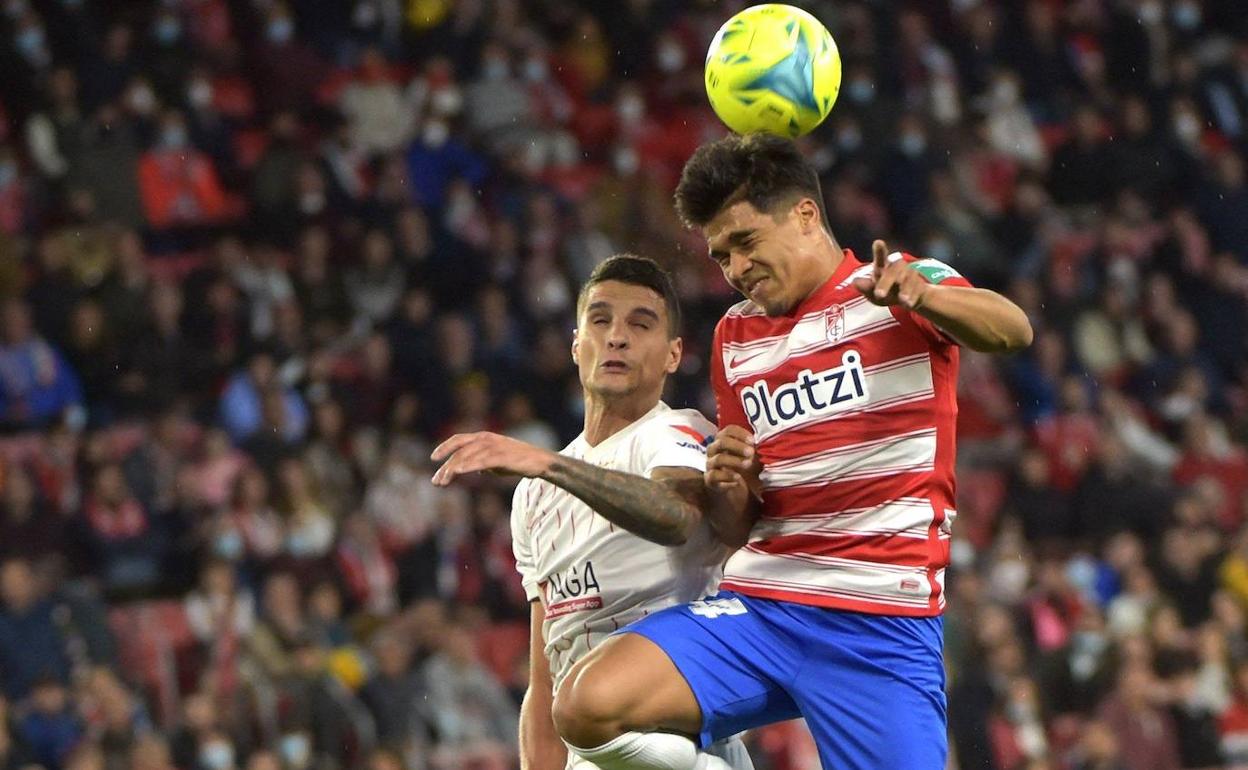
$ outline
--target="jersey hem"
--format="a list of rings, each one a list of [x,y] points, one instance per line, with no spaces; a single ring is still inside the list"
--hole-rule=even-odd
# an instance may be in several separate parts
[[[720,583],[720,591],[729,590],[749,597],[788,602],[803,605],[856,612],[864,614],[906,617],[940,617],[943,613],[943,608],[924,607],[903,607],[895,605],[845,599],[827,596],[820,596],[778,589],[769,589],[740,584],[726,578]]]

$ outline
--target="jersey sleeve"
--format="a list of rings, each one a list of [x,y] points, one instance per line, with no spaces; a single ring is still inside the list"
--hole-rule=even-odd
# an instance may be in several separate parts
[[[541,596],[532,549],[530,525],[534,515],[532,500],[532,483],[526,479],[519,483],[513,495],[511,517],[512,543],[517,569],[521,577],[526,596],[530,602],[538,600]]]
[[[672,410],[654,418],[651,424],[643,427],[639,436],[639,449],[644,460],[643,475],[649,477],[654,469],[664,467],[688,468],[701,472],[705,470],[707,449],[716,431],[715,425],[695,410]]]
[[[903,254],[909,268],[919,273],[931,284],[972,288],[972,284],[954,268],[943,261],[932,258],[919,258],[909,254]],[[958,343],[953,338],[930,321],[917,313],[908,313],[927,339],[935,344],[944,346]]]
[[[752,431],[753,429],[736,394],[727,381],[724,362],[724,331],[725,319],[721,319],[714,332],[710,356],[710,380],[716,403],[718,427],[722,428],[731,425],[737,425]]]

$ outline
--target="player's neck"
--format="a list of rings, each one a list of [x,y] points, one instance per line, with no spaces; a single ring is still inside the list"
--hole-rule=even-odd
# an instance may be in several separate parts
[[[586,392],[585,397],[585,413],[583,427],[583,435],[586,442],[593,448],[647,414],[658,403],[658,396],[653,394],[643,398],[631,396],[619,398],[606,398]]]

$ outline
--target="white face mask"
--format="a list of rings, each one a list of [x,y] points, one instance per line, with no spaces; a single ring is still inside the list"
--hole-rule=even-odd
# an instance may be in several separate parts
[[[632,147],[624,147],[619,149],[614,153],[613,160],[613,165],[617,174],[626,177],[632,176],[639,169],[639,158],[637,153]]]
[[[1201,127],[1199,119],[1190,112],[1185,112],[1178,115],[1174,120],[1174,130],[1177,137],[1184,143],[1188,145],[1193,145],[1199,140],[1201,132]]]
[[[422,131],[422,141],[427,147],[435,149],[442,147],[449,138],[449,128],[444,121],[431,120],[426,123]]]
[[[902,153],[909,157],[916,157],[924,152],[926,148],[926,140],[922,134],[913,132],[908,132],[901,137],[899,141],[899,147]]]
[[[127,104],[134,113],[145,116],[151,114],[155,107],[156,103],[155,95],[151,88],[147,86],[140,86],[131,90],[127,100]]]
[[[1017,103],[1020,95],[1018,86],[1016,82],[1010,79],[1004,79],[996,82],[993,88],[993,99],[1000,105],[1013,105]]]
[[[683,49],[679,44],[672,42],[666,42],[659,47],[656,56],[657,63],[660,70],[666,73],[673,73],[678,71],[684,66],[686,59],[685,53]]]
[[[459,89],[454,87],[444,87],[433,92],[430,101],[430,105],[434,113],[443,116],[450,116],[458,113],[462,106],[462,95]]]
[[[229,743],[222,741],[215,741],[205,745],[200,751],[200,762],[209,770],[228,770],[234,766],[234,749]]]
[[[546,61],[540,57],[531,57],[525,61],[523,70],[525,79],[530,82],[544,82],[547,78],[549,71]]]
[[[211,104],[213,96],[213,87],[207,80],[196,80],[188,86],[187,98],[189,103],[194,107],[198,109],[203,109]]]
[[[645,109],[644,101],[638,96],[634,94],[621,97],[617,104],[617,113],[621,121],[627,124],[634,125],[640,121],[644,115]]]
[[[482,76],[485,80],[493,82],[499,81],[505,79],[509,73],[509,67],[508,63],[504,58],[492,57],[483,63],[482,70]]]
[[[294,27],[292,20],[283,17],[276,19],[269,23],[267,30],[267,35],[269,40],[274,43],[283,44],[287,42],[293,37]]]

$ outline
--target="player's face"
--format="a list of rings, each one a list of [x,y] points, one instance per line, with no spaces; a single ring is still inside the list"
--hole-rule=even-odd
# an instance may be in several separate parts
[[[666,376],[675,371],[680,361],[681,343],[680,338],[669,338],[667,309],[662,296],[650,288],[616,281],[605,281],[591,287],[585,299],[572,349],[573,359],[578,364],[580,380],[586,390],[599,395],[617,397],[636,394],[657,397],[661,393]]]
[[[818,287],[827,276],[826,267],[818,255],[817,240],[826,237],[820,227],[818,207],[811,199],[803,199],[782,214],[776,216],[757,210],[750,202],[741,201],[723,209],[703,229],[711,258],[718,264],[730,285],[762,308],[767,315],[775,316],[787,313]]]

